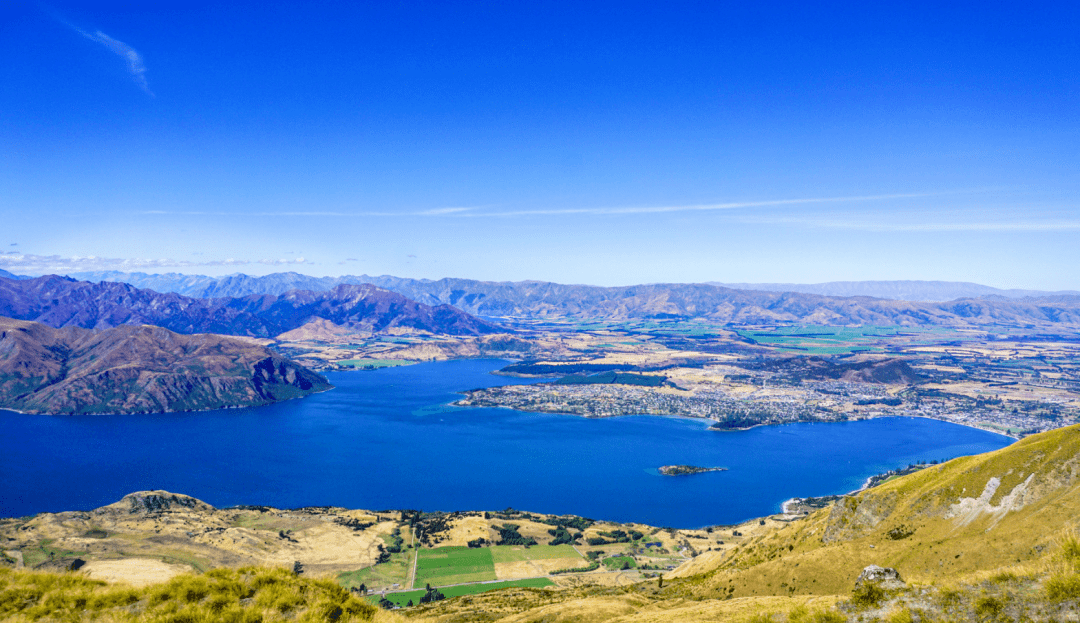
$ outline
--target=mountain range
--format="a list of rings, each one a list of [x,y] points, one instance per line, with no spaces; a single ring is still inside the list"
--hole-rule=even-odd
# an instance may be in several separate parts
[[[721,286],[738,289],[780,292],[795,292],[828,296],[849,297],[857,296],[921,302],[948,301],[964,298],[972,298],[994,296],[1014,299],[1080,295],[1080,291],[1046,291],[1026,289],[1003,289],[967,282],[905,280],[879,281],[841,281],[812,284],[772,283],[712,283]]]
[[[17,275],[5,270],[0,269],[0,278],[19,280],[31,279],[32,277]]]
[[[503,331],[500,327],[474,317],[448,305],[430,306],[410,300],[401,295],[370,285],[340,285],[323,292],[292,290],[282,295],[252,295],[236,298],[193,298],[174,293],[162,293],[117,282],[91,283],[53,275],[24,280],[0,279],[0,316],[39,322],[58,328],[74,326],[91,329],[104,329],[129,324],[151,324],[180,333],[204,333],[272,337],[321,318],[359,332],[417,331],[453,335],[475,335]]]
[[[0,318],[0,407],[34,413],[64,414],[169,412],[260,405],[298,397],[331,388],[325,378],[250,341],[207,334],[183,335],[158,327],[128,325],[97,331],[71,326],[59,330],[40,323]]]
[[[510,282],[486,282],[463,279],[448,279],[434,280],[401,278],[390,276],[349,275],[336,277],[315,277],[294,272],[277,273],[261,276],[237,274],[220,277],[174,273],[158,274],[113,271],[73,272],[69,276],[80,280],[122,282],[162,292],[174,292],[192,297],[207,298],[226,296],[241,297],[253,294],[281,294],[294,289],[325,291],[341,284],[371,284],[391,290],[427,304],[437,304],[448,291],[461,290],[476,293],[492,286],[515,287],[558,286],[552,283],[536,281]],[[1001,289],[975,283],[915,280],[841,281],[812,284],[774,283],[735,283],[709,282],[702,284],[741,290],[776,292],[792,292],[838,297],[866,297],[919,302],[949,301],[958,299],[992,296],[1014,299],[1066,296],[1080,296],[1080,291],[1047,291],[1027,289]]]
[[[474,315],[492,317],[561,318],[620,320],[648,318],[699,318],[726,324],[759,324],[792,323],[827,325],[967,326],[977,325],[1042,326],[1080,324],[1080,296],[1059,293],[1038,298],[1011,298],[997,295],[940,302],[901,301],[867,297],[840,297],[817,294],[738,289],[714,284],[653,284],[618,287],[557,284],[543,281],[491,282],[463,279],[419,280],[387,276],[325,277],[320,278],[294,273],[278,273],[261,277],[235,275],[219,278],[123,273],[103,275],[164,287],[171,286],[202,296],[254,296],[253,292],[271,294],[299,287],[313,290],[340,287],[343,281],[365,281],[428,305],[450,305]]]
[[[567,285],[544,282],[487,282],[463,279],[421,280],[381,277],[384,286],[339,284],[321,292],[293,289],[280,294],[249,294],[237,297],[199,298],[144,289],[117,282],[88,283],[54,275],[24,280],[0,279],[0,315],[43,322],[56,327],[73,325],[99,329],[124,324],[153,324],[184,333],[204,332],[271,337],[321,319],[359,331],[413,330],[456,335],[476,335],[507,330],[474,316],[624,321],[634,319],[696,318],[724,324],[777,324],[1061,328],[1080,326],[1080,296],[1060,295],[1038,298],[1012,299],[996,296],[941,302],[922,302],[734,289],[710,284],[655,284],[620,287]],[[294,283],[309,283],[317,279],[290,272],[262,277],[235,275],[217,283],[218,291],[248,290],[257,286],[278,289]]]

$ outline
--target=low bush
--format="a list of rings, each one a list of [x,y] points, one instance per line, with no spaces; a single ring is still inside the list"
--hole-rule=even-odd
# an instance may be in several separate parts
[[[1057,602],[1073,600],[1080,600],[1080,574],[1072,573],[1057,574],[1048,579],[1045,585],[1045,590],[1047,598],[1051,601]]]
[[[48,573],[0,569],[0,620],[110,621],[147,621],[165,623],[260,623],[284,618],[297,621],[335,621],[343,623],[370,620],[376,611],[375,607],[358,599],[334,582],[297,577],[286,569],[243,568],[238,570],[216,569],[202,575],[184,574],[165,583],[139,589],[110,586],[72,573]]]
[[[875,607],[887,598],[887,592],[875,583],[867,583],[855,588],[852,595],[851,602],[854,605],[861,608],[870,608]]]

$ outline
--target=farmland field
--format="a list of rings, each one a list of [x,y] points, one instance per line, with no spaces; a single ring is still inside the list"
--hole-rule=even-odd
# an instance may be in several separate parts
[[[448,598],[476,594],[488,591],[511,587],[534,588],[541,588],[555,585],[551,580],[544,578],[533,578],[531,579],[480,583],[446,587],[438,589]],[[405,607],[411,599],[415,606],[424,594],[426,590],[420,589],[389,594],[385,597],[396,605]],[[370,602],[377,603],[381,596],[376,595],[366,597]]]
[[[492,557],[494,563],[504,563],[548,559],[571,558],[581,558],[573,547],[567,544],[561,545],[537,545],[526,548],[522,546],[497,546],[490,548]]]
[[[354,571],[341,573],[337,577],[338,582],[347,588],[358,587],[363,583],[370,589],[387,588],[395,584],[406,584],[410,559],[408,553],[396,553],[391,555],[390,561]]]
[[[429,583],[436,586],[473,582],[491,581],[496,579],[491,549],[485,548],[450,547],[442,547],[429,550],[420,550],[415,582],[415,587]]]
[[[625,564],[629,568],[637,568],[637,563],[631,556],[615,556],[603,559],[604,566],[608,569],[616,570],[621,569]]]

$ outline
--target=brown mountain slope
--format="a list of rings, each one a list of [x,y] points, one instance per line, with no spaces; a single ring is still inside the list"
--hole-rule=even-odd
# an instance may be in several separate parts
[[[330,387],[325,378],[258,345],[239,339],[209,334],[181,335],[159,327],[127,325],[98,332],[72,327],[57,330],[40,323],[0,318],[0,408],[55,414],[168,412],[259,405],[301,396]]]

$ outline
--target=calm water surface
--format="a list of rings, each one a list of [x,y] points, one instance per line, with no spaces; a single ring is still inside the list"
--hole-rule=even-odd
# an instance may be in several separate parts
[[[161,489],[192,495],[216,506],[258,504],[289,508],[310,504],[372,509],[467,510],[512,508],[676,527],[731,523],[775,512],[790,497],[843,493],[858,488],[868,476],[922,459],[944,459],[1001,448],[1013,441],[1004,436],[928,419],[890,418],[848,423],[783,425],[725,433],[707,431],[708,422],[678,418],[639,416],[592,420],[574,416],[521,413],[506,409],[463,409],[444,406],[461,390],[526,381],[491,375],[504,361],[464,360],[360,372],[328,373],[336,389],[303,399],[257,408],[178,414],[64,417],[0,413],[0,517],[99,507],[136,490]],[[729,467],[729,471],[682,477],[661,477],[655,469],[665,463]]]

